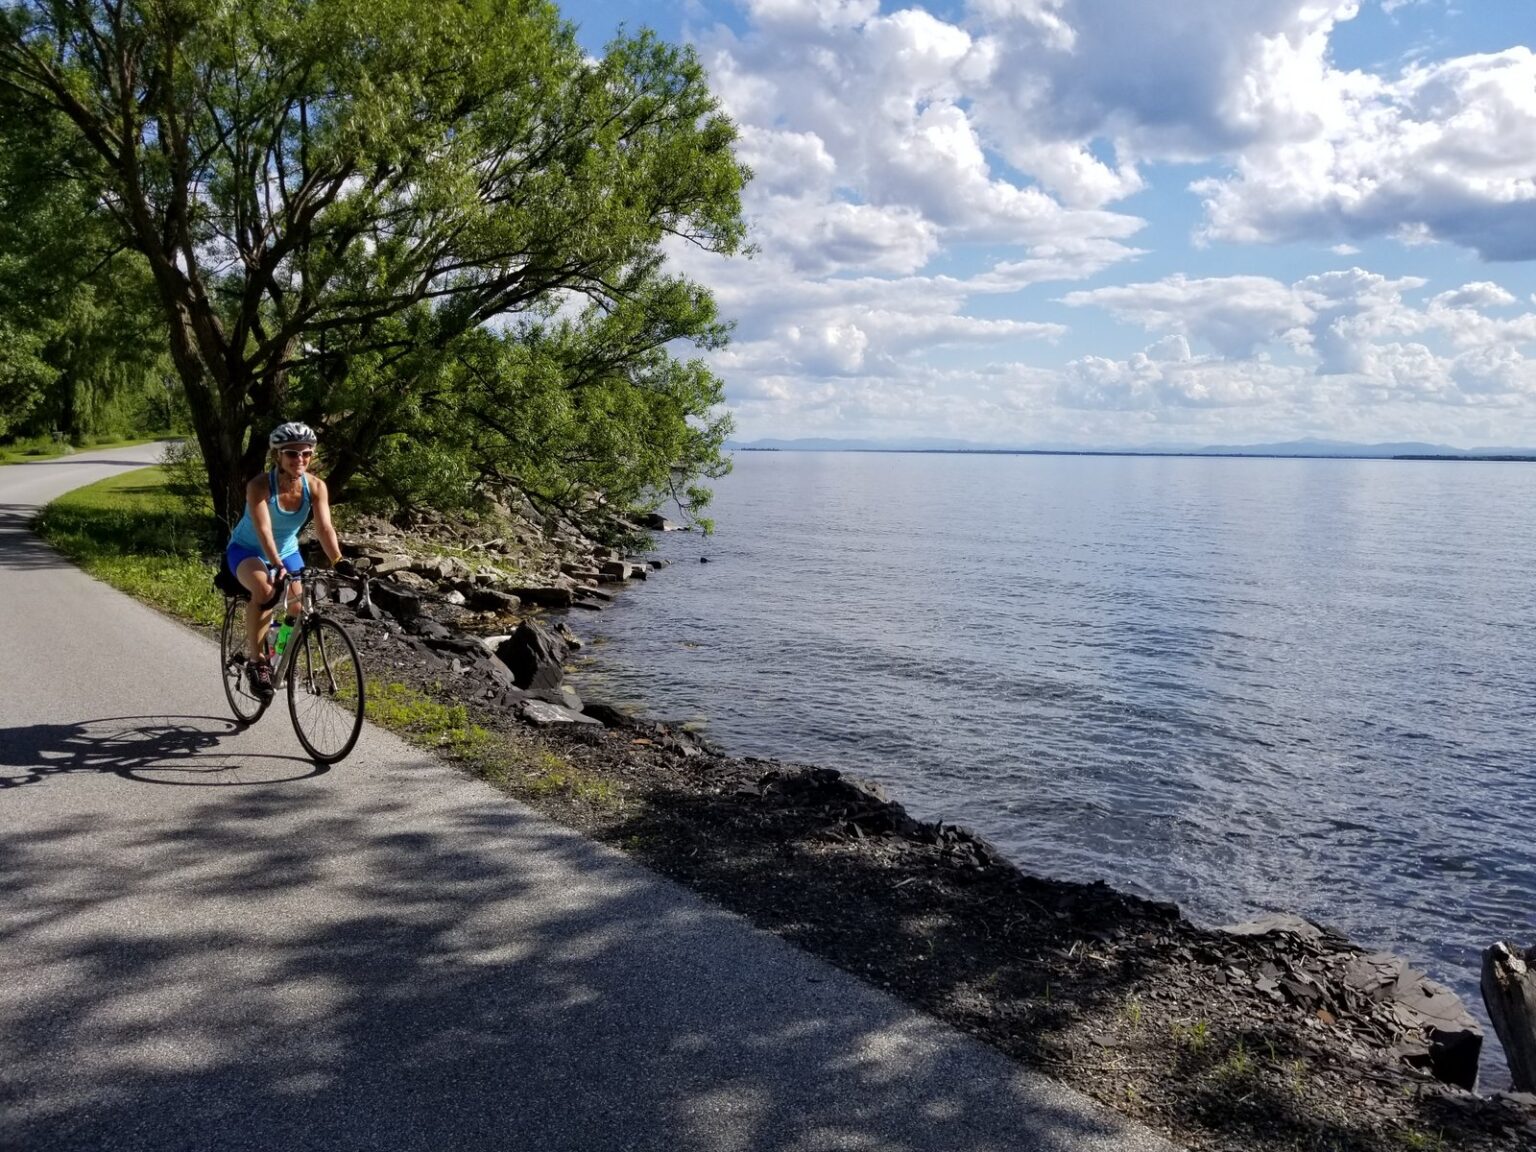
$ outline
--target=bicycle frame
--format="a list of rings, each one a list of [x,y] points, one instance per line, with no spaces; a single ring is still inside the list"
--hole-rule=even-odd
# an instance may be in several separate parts
[[[315,591],[323,578],[314,570],[306,567],[296,576],[285,574],[278,579],[271,603],[274,613],[280,603],[287,609],[287,585],[295,579],[303,586],[294,624],[285,648],[273,669],[273,692],[281,691],[285,686],[300,646],[310,642],[305,625],[310,617],[322,614]],[[333,693],[338,686],[330,672],[330,662],[325,651],[323,633],[314,641],[319,645],[319,665],[330,677],[330,688]],[[312,671],[317,663],[312,659],[308,664]],[[328,573],[329,578],[347,579]]]

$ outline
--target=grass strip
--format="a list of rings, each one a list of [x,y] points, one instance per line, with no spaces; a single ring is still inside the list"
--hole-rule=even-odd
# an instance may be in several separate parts
[[[125,473],[71,492],[48,505],[34,521],[34,529],[47,542],[96,578],[154,607],[195,624],[216,628],[222,623],[223,601],[211,584],[217,523],[208,509],[191,505],[168,488],[165,470],[153,467]]]
[[[57,441],[50,437],[35,437],[0,445],[0,465],[45,459],[68,455],[81,451],[127,447],[153,443],[172,434],[164,433],[156,436],[141,438],[88,438],[77,445],[66,441]]]

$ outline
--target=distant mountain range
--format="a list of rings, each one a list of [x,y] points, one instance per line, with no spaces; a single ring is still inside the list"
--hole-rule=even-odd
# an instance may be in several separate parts
[[[1319,439],[1302,439],[1277,443],[1201,446],[1176,444],[1136,447],[1117,446],[1087,447],[1077,445],[1040,443],[1024,445],[988,444],[955,439],[924,438],[887,440],[818,438],[782,439],[771,438],[727,444],[737,450],[917,452],[1245,456],[1372,459],[1410,457],[1474,458],[1491,457],[1536,457],[1536,448],[1496,447],[1465,449],[1423,442],[1392,442],[1369,444]]]

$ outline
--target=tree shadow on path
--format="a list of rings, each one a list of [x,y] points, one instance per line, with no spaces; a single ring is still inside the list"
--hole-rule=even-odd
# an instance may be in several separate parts
[[[383,770],[386,798],[337,808],[306,787],[223,792],[182,807],[174,826],[148,815],[106,823],[57,817],[0,840],[0,1146],[29,1148],[204,1149],[716,1150],[853,1149],[1055,1152],[1155,1148],[1019,1074],[1000,1055],[954,1042],[946,1031],[595,845],[471,787],[420,787],[420,764]]]

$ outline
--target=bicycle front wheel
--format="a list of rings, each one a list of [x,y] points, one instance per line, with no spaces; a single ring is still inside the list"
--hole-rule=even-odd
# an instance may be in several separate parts
[[[310,616],[299,634],[289,642],[296,645],[287,681],[288,704],[295,731],[305,749],[316,762],[332,764],[350,754],[360,734],[365,704],[362,666],[351,637],[339,623],[324,616]]]
[[[253,610],[249,602],[243,599],[228,598],[221,637],[221,671],[226,698],[237,720],[243,725],[252,724],[262,716],[271,698],[263,698],[254,691],[248,679],[246,655],[246,625],[247,613]]]

